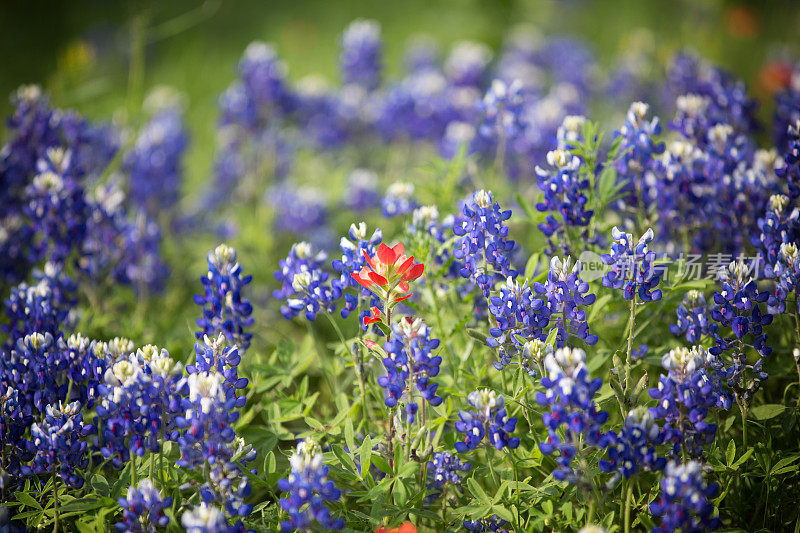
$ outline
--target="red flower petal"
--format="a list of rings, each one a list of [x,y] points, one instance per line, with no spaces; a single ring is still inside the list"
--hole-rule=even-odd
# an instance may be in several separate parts
[[[424,264],[420,263],[415,265],[403,276],[403,280],[410,281],[414,280],[420,277],[424,272]]]
[[[379,261],[385,265],[389,265],[394,263],[395,257],[393,249],[389,247],[382,242],[378,247],[376,255]]]
[[[394,299],[393,302],[399,302],[405,300],[409,298],[414,294],[412,293],[407,294],[407,295],[400,297]]]
[[[376,283],[377,284],[383,286],[387,284],[388,280],[383,276],[382,276],[376,272],[372,271],[368,272],[369,279]]]

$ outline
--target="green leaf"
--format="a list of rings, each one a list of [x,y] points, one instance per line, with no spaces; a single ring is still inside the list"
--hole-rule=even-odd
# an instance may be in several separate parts
[[[351,472],[356,474],[358,473],[357,468],[353,459],[341,446],[337,444],[333,444],[331,448],[343,467]]]
[[[95,474],[90,483],[92,488],[101,496],[106,497],[110,496],[110,490],[108,482],[105,477],[100,474]]]
[[[737,470],[743,463],[749,459],[749,458],[753,453],[754,449],[750,448],[732,465],[731,466],[732,469]]]
[[[372,448],[372,442],[370,436],[366,436],[364,440],[360,449],[361,474],[362,480],[369,471],[371,466]]]
[[[483,344],[486,344],[486,339],[490,336],[476,329],[467,328],[467,332],[469,336],[479,341]]]
[[[19,491],[14,493],[18,501],[22,503],[26,506],[36,508],[34,509],[42,510],[41,506],[31,495],[26,492]]]
[[[735,457],[736,447],[735,443],[732,438],[727,446],[726,455],[726,463],[729,467],[733,464]]]
[[[345,441],[348,447],[348,449],[353,450],[356,448],[355,443],[353,425],[351,418],[347,418],[345,422],[345,427],[344,431]]]
[[[476,498],[482,502],[486,502],[490,501],[488,496],[483,489],[474,478],[468,478],[468,486],[471,492]]]
[[[786,410],[786,406],[778,404],[766,404],[755,407],[751,411],[752,416],[757,420],[767,420],[778,416]]]

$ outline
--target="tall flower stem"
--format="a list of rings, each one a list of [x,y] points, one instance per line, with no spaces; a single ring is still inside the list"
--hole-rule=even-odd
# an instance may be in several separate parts
[[[365,419],[371,419],[371,414],[368,408],[367,397],[365,391],[365,386],[364,379],[361,367],[361,363],[355,351],[352,350],[348,347],[340,327],[329,313],[324,313],[327,318],[336,332],[339,339],[345,351],[351,354],[355,372],[357,377],[362,405],[362,412],[366,415]]]
[[[59,525],[59,505],[57,487],[58,480],[57,473],[57,461],[54,461],[52,468],[53,491],[54,509],[54,533],[58,533]]]
[[[739,400],[737,397],[737,403],[739,403],[740,410],[742,423],[742,432],[743,444],[745,451],[748,447],[747,419],[747,407],[744,400]]]
[[[627,489],[625,499],[624,522],[624,533],[630,533],[630,518],[631,504],[633,488],[633,483],[630,479],[627,483]]]

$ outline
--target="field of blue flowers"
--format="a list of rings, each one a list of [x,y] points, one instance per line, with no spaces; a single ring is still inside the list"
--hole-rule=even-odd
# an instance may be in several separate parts
[[[338,82],[314,74],[295,79],[274,44],[257,41],[245,47],[214,107],[216,122],[189,125],[193,102],[178,90],[159,85],[144,91],[148,18],[133,17],[124,106],[100,118],[62,107],[64,78],[14,89],[0,154],[0,531],[245,532],[333,531],[382,533],[575,531],[592,532],[800,531],[800,48],[796,42],[763,58],[751,84],[692,49],[659,47],[647,32],[634,32],[623,52],[601,62],[588,42],[520,24],[507,30],[499,47],[468,39],[441,48],[434,37],[409,40],[399,65],[389,68],[381,24],[361,17],[338,29]],[[757,11],[734,5],[718,30],[746,39],[758,34]],[[188,161],[193,141],[211,138],[211,169]],[[204,6],[156,28],[165,33],[204,15]],[[81,43],[70,48],[67,71],[94,52]]]

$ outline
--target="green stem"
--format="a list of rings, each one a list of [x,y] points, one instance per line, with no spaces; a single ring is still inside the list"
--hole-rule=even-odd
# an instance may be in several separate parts
[[[747,422],[747,408],[743,400],[739,402],[742,423],[742,427],[743,445],[746,452],[748,445]]]
[[[336,332],[339,339],[345,351],[351,354],[355,372],[358,382],[362,405],[362,411],[366,416],[364,420],[371,419],[371,413],[368,409],[367,398],[365,391],[365,385],[360,362],[357,356],[357,353],[349,348],[340,327],[329,313],[324,313]]]
[[[627,484],[627,490],[625,498],[624,526],[624,533],[630,533],[630,516],[633,485],[632,481],[629,480]]]
[[[54,519],[55,523],[54,528],[54,533],[58,533],[59,523],[59,505],[57,489],[57,465],[55,460],[52,468],[53,488],[54,510]]]

